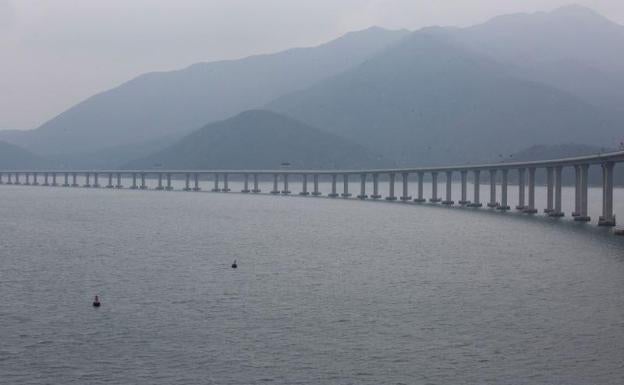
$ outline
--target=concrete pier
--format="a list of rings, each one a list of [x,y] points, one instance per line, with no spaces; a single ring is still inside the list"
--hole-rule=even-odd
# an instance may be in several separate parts
[[[395,175],[394,173],[390,173],[388,174],[389,180],[389,194],[385,199],[389,201],[394,201],[397,199],[395,195]]]
[[[553,206],[554,186],[554,171],[553,167],[548,167],[547,170],[547,178],[546,182],[547,186],[547,206],[544,210],[544,213],[548,214],[554,210]]]
[[[191,191],[190,182],[190,173],[186,173],[185,176],[185,188],[184,186],[183,191]]]
[[[598,226],[615,226],[616,222],[613,212],[613,192],[614,182],[613,178],[614,162],[608,162],[610,161],[602,163],[603,179],[603,195],[602,214],[599,218]]]
[[[7,175],[7,180],[6,184],[8,185],[12,185],[13,183],[12,179],[12,175],[13,174],[9,173]]]
[[[34,173],[33,174],[33,185],[35,186],[39,185],[37,177],[38,177],[38,173],[36,172]]]
[[[20,174],[16,172],[15,174],[15,178],[14,185],[20,185],[21,183],[19,178],[20,176]]]
[[[94,174],[94,182],[92,186],[94,188],[98,188],[100,187],[99,183],[99,179],[98,178],[99,175],[96,171]]]
[[[138,189],[137,181],[137,177],[136,173],[132,173],[132,184],[130,188],[131,189]]]
[[[24,185],[30,185],[30,175],[29,173],[25,173],[25,181]]]
[[[254,188],[253,188],[252,192],[255,193],[260,193],[261,191],[259,188],[258,174],[254,174],[253,177]]]
[[[473,199],[472,203],[468,204],[467,207],[479,208],[483,206],[480,202],[480,170],[474,170],[473,173],[474,177],[473,188],[474,186]]]
[[[580,193],[579,191],[580,199],[580,211],[578,216],[574,217],[574,221],[584,222],[588,222],[592,219],[588,215],[588,174],[589,164],[582,164],[580,167]]]
[[[360,175],[360,180],[361,184],[360,189],[360,193],[357,197],[360,199],[367,199],[368,197],[366,194],[366,182],[367,174],[363,173],[361,174]]]
[[[278,174],[274,174],[273,177],[273,189],[270,193],[274,195],[280,194],[280,190],[278,188],[278,179],[279,175]]]
[[[114,188],[113,181],[113,175],[112,173],[108,173],[108,183],[106,187],[107,188]]]
[[[308,179],[308,175],[306,174],[302,174],[302,190],[299,194],[299,195],[304,196],[308,196],[309,194],[307,184]]]
[[[319,191],[319,176],[318,174],[314,174],[313,177],[313,190],[312,195],[315,196],[319,196],[323,194]]]
[[[291,194],[291,191],[289,190],[288,181],[288,174],[284,174],[282,175],[283,181],[283,189],[281,192],[281,194],[286,195]]]
[[[223,174],[223,190],[222,188],[221,192],[230,192],[231,190],[229,187],[229,177],[228,173],[224,173],[226,174]]]
[[[371,196],[372,199],[379,199],[382,197],[381,196],[378,189],[379,175],[378,173],[373,173],[373,193]]]
[[[525,183],[526,177],[524,168],[519,168],[518,171],[518,190],[519,188],[518,197],[518,205],[516,206],[516,210],[522,211],[526,208],[525,203]]]
[[[44,181],[43,186],[49,186],[49,176],[47,172],[45,172],[44,175]],[[2,177],[1,179],[1,173],[0,176],[0,183],[1,185],[1,181]]]
[[[572,217],[576,217],[580,215],[581,195],[580,197],[581,183],[581,170],[580,165],[576,165],[574,166],[575,176],[575,185],[574,206],[574,210],[571,215]]]
[[[192,191],[196,192],[201,191],[201,189],[199,185],[199,175],[198,173],[194,173],[193,175],[194,185]]]
[[[83,187],[88,188],[92,187],[91,186],[90,181],[90,173],[85,173],[85,185],[84,183]]]
[[[148,187],[146,183],[146,177],[145,173],[142,173],[140,174],[141,178],[141,182],[140,189],[144,190],[148,189]]]
[[[461,199],[458,203],[463,206],[471,204],[470,203],[470,202],[467,198],[467,171],[465,170],[461,170],[460,172],[461,186]]]
[[[510,207],[508,204],[508,169],[503,169],[501,172],[501,202],[497,209],[502,211],[506,211],[510,209]]]
[[[344,198],[348,198],[352,196],[351,195],[349,192],[349,185],[348,187],[349,181],[349,175],[347,174],[343,174],[343,193],[340,195]]]
[[[57,179],[57,175],[54,171],[52,174],[52,186],[57,186],[57,182],[56,177]]]
[[[219,186],[219,175],[220,174],[216,173],[214,175],[214,186],[211,191],[214,192],[220,192],[221,190]]]
[[[432,187],[431,198],[428,200],[432,203],[437,203],[441,201],[441,200],[438,196],[437,192],[438,184],[438,174],[437,172],[433,172],[431,173],[432,179]]]
[[[335,198],[339,196],[337,192],[337,176],[336,174],[332,174],[331,179],[332,177],[331,188],[331,192],[328,196],[331,198]]]
[[[452,199],[452,182],[453,172],[451,171],[447,171],[446,174],[446,195],[445,200],[441,203],[448,206],[450,206],[454,204],[454,202]]]
[[[79,187],[79,186],[77,182],[77,175],[78,174],[74,173],[72,175],[72,187]]]
[[[413,200],[417,203],[423,203],[427,201],[424,197],[424,172],[419,172],[417,173],[418,181],[417,194],[417,198]]]
[[[529,173],[528,180],[528,206],[522,212],[529,214],[533,214],[537,213],[537,209],[535,207],[535,172],[536,170],[533,166],[528,169]]]
[[[69,175],[68,173],[64,173],[64,182],[62,186],[64,187],[68,187],[70,186],[69,181]]]
[[[409,173],[402,173],[402,195],[399,199],[404,202],[411,201],[412,197],[408,195],[408,189],[409,183],[408,181],[409,177]]]
[[[154,189],[159,191],[164,190],[163,181],[163,175],[162,173],[158,173],[158,183],[156,188]]]
[[[244,183],[243,190],[240,191],[243,193],[250,193],[249,186],[249,175],[245,173],[243,177],[244,179]]]
[[[562,166],[557,166],[554,170],[555,185],[554,194],[554,207],[553,211],[548,214],[548,216],[553,217],[562,217],[565,215],[562,211]]]
[[[170,191],[173,190],[172,184],[171,181],[171,173],[167,173],[166,176],[166,185],[165,189],[166,191]]]
[[[117,173],[116,176],[117,180],[117,184],[116,184],[115,188],[119,189],[123,188],[123,186],[121,182],[121,173]]]
[[[496,182],[497,170],[493,169],[489,171],[490,191],[490,199],[487,205],[488,208],[497,208],[498,204],[496,198]]]

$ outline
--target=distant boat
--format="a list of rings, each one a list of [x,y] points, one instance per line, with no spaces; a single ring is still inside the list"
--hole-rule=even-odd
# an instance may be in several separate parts
[[[101,304],[98,296],[96,295],[92,304],[94,308],[95,307],[100,307]]]
[[[231,266],[234,270],[235,269],[237,268],[237,262],[235,259]]]

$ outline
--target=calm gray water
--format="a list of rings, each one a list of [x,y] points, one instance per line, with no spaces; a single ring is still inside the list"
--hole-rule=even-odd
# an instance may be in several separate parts
[[[0,186],[0,384],[619,384],[624,383],[624,240],[593,226],[540,218],[410,205],[303,198],[199,193],[122,191]],[[90,307],[93,294],[100,294],[103,304],[98,310]],[[234,258],[240,263],[236,271],[229,266]]]

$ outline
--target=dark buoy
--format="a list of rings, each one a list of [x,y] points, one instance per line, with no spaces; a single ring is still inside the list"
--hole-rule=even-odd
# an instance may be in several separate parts
[[[95,307],[100,307],[101,304],[98,296],[96,295],[92,304],[94,308]]]
[[[231,266],[234,270],[235,269],[237,268],[237,263],[235,259]]]

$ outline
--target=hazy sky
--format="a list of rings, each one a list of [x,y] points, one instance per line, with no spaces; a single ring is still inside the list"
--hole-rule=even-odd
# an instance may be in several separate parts
[[[571,2],[564,0],[211,0],[0,0],[0,128],[33,128],[92,94],[110,88],[144,72],[181,68],[196,62],[239,57],[297,46],[317,45],[349,31],[376,25],[394,29],[399,28],[415,29],[431,25],[471,25],[503,13],[546,11]],[[624,24],[624,0],[581,0],[576,3],[590,7],[617,22]]]

